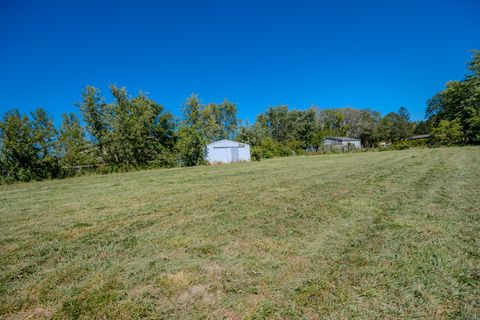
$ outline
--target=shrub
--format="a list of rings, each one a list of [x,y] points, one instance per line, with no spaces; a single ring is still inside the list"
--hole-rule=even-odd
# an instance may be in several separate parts
[[[16,175],[17,180],[24,182],[26,182],[31,181],[34,177],[34,176],[30,169],[24,168],[19,168],[16,174]]]
[[[177,166],[178,162],[178,158],[176,154],[170,151],[166,151],[159,154],[154,161],[152,161],[154,167],[162,167],[169,168]]]
[[[398,141],[385,148],[380,148],[380,151],[389,150],[403,150],[411,148],[422,147],[427,147],[429,142],[427,139],[421,139],[417,140],[412,140],[408,141],[404,140],[402,141]]]

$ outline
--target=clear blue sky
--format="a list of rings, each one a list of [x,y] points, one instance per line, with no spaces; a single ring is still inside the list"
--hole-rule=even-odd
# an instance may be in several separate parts
[[[178,115],[182,102],[194,91],[205,102],[220,101],[226,98],[238,104],[240,118],[252,120],[270,105],[286,104],[297,109],[316,105],[322,108],[349,106],[375,109],[385,114],[406,105],[415,120],[423,118],[426,100],[443,87],[446,81],[463,78],[470,49],[480,49],[480,0],[436,1],[227,1],[32,1],[0,0],[0,112],[16,107],[26,112],[43,105],[58,121],[62,112],[76,111],[75,102],[79,101],[82,88],[87,84],[97,86],[106,94],[108,83],[126,87],[132,95],[141,89],[169,110]]]

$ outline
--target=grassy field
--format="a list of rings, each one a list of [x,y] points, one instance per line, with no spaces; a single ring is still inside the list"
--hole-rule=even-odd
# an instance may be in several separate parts
[[[265,161],[221,166],[169,169],[0,186],[0,316],[7,319],[38,318],[74,318],[237,319],[317,319],[326,317],[335,319],[456,318],[480,318],[480,147],[463,147],[284,158]]]

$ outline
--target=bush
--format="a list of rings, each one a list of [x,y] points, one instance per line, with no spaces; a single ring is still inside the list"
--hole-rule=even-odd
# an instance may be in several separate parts
[[[270,138],[266,138],[261,141],[260,145],[252,147],[251,151],[252,156],[255,160],[259,160],[263,158],[269,158],[289,156],[302,152],[302,151],[297,152],[297,150],[281,143],[277,142]],[[295,146],[294,142],[292,145]]]
[[[403,150],[411,148],[424,147],[428,147],[429,145],[429,141],[425,139],[421,139],[417,140],[403,141],[398,141],[385,148],[381,148],[380,151],[389,150]]]
[[[0,179],[0,184],[11,184],[17,181],[17,179],[15,179],[15,177],[8,175],[4,175],[6,176],[1,176]]]
[[[409,142],[407,141],[400,141],[396,142],[391,145],[391,149],[396,150],[402,150],[409,149],[411,146]]]
[[[17,180],[24,182],[26,182],[31,181],[34,177],[34,176],[30,169],[25,168],[21,168],[17,171],[16,176]]]
[[[171,168],[177,166],[178,164],[178,158],[176,154],[170,151],[167,151],[160,153],[155,160],[150,163],[152,163],[154,167]]]
[[[257,146],[251,148],[251,159],[255,161],[260,161],[262,158],[262,151],[261,147]]]

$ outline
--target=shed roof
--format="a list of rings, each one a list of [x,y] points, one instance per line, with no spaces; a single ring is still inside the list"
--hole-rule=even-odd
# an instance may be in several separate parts
[[[243,146],[247,146],[248,144],[243,143],[227,139],[223,139],[211,143],[206,146],[210,146],[218,145],[229,146],[234,147]]]
[[[431,135],[429,134],[423,134],[419,135],[415,135],[408,138],[406,139],[408,140],[412,140],[427,139],[431,138]]]
[[[353,138],[347,137],[327,137],[324,139],[327,139],[337,141],[360,141],[360,139]]]

